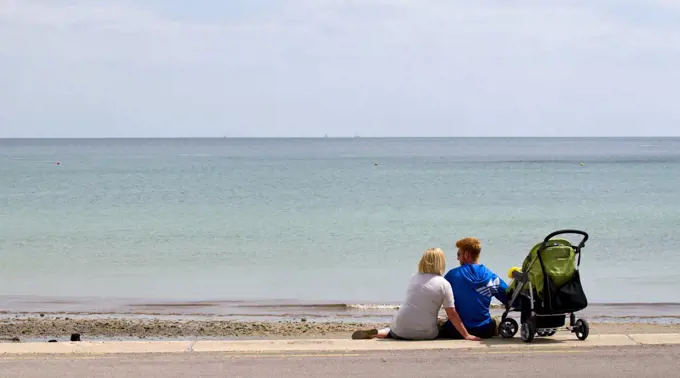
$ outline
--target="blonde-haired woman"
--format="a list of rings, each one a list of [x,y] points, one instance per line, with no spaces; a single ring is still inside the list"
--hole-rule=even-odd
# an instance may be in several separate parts
[[[418,265],[418,272],[412,276],[407,292],[405,301],[393,319],[390,328],[365,330],[356,331],[352,336],[353,339],[390,338],[408,340],[423,340],[436,339],[439,333],[438,320],[439,309],[443,306],[450,321],[465,339],[477,341],[479,338],[468,333],[455,309],[452,289],[450,284],[442,277],[445,271],[446,261],[444,253],[440,248],[430,248],[423,253]]]

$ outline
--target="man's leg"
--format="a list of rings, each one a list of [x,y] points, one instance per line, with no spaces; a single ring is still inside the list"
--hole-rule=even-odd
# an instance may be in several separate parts
[[[497,335],[497,328],[498,326],[495,319],[492,317],[490,323],[485,326],[471,329],[468,329],[468,332],[473,335],[483,339],[487,339]]]
[[[444,339],[463,339],[462,335],[461,335],[455,327],[450,321],[446,321],[440,328],[439,333],[437,338]]]
[[[485,339],[491,338],[496,335],[497,331],[497,325],[496,320],[492,318],[490,323],[485,326],[477,328],[468,328],[468,332],[472,335],[476,336],[480,338]],[[438,338],[443,339],[463,339],[462,336],[451,322],[445,322],[441,327],[439,333]]]

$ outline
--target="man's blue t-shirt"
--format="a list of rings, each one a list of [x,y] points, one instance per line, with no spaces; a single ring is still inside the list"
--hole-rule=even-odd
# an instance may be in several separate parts
[[[471,329],[486,327],[491,321],[490,311],[489,310],[492,298],[495,297],[504,304],[508,303],[506,294],[507,284],[494,273],[482,264],[467,264],[450,270],[444,277],[451,285],[453,290],[456,311],[458,312],[465,327]]]

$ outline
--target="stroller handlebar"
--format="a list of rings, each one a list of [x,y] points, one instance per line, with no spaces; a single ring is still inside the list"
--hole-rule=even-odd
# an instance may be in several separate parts
[[[578,245],[579,248],[582,248],[585,244],[585,243],[588,239],[588,234],[584,231],[572,229],[562,229],[564,230],[559,230],[554,232],[550,234],[545,238],[544,243],[547,243],[549,240],[558,235],[565,234],[577,234],[583,236],[582,240],[581,241]]]

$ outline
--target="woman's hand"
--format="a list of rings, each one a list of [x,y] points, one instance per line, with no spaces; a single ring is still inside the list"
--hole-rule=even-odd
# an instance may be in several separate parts
[[[465,337],[465,340],[474,341],[481,341],[481,338],[478,337],[473,335],[467,335],[469,336]]]

